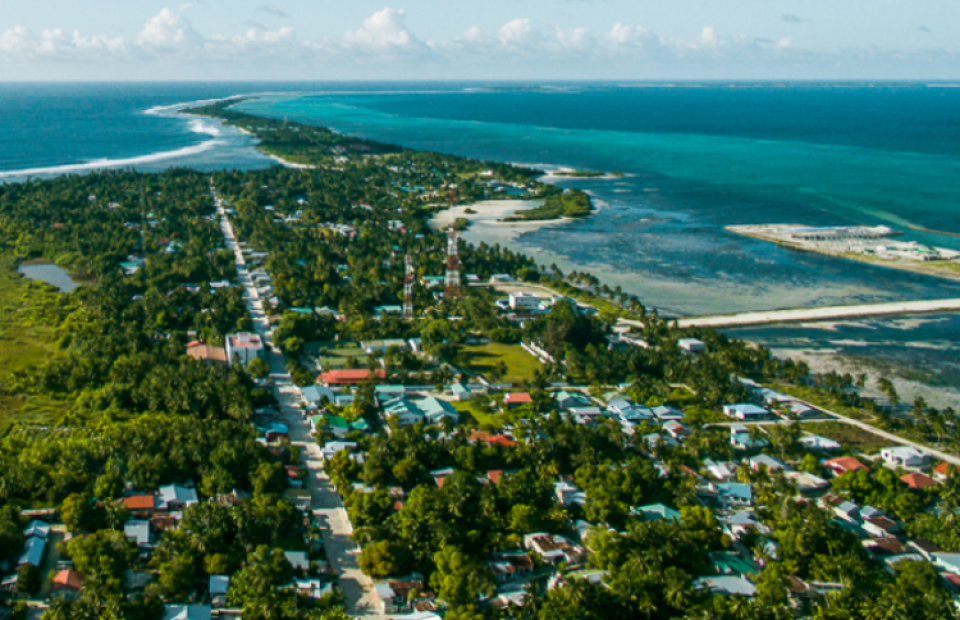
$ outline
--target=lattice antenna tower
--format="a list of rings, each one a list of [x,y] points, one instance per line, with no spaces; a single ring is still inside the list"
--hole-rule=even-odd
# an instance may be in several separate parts
[[[445,281],[445,291],[444,295],[446,299],[460,299],[462,296],[462,287],[458,243],[458,237],[455,225],[455,220],[452,219],[448,229],[447,263]],[[452,189],[449,194],[451,217],[453,218],[452,211],[456,201],[456,194]]]
[[[405,259],[404,299],[403,302],[403,319],[413,319],[415,315],[414,301],[415,266],[412,256],[408,254]]]

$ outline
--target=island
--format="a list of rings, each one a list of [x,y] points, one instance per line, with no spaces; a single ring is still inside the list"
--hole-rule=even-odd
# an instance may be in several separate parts
[[[813,227],[795,224],[755,225],[729,226],[725,229],[733,233],[775,243],[795,250],[812,252],[897,269],[960,281],[960,252],[944,248],[929,246],[915,242],[898,241],[892,238],[903,234],[885,226],[853,226]]]
[[[535,170],[382,144],[303,124],[240,114],[225,103],[189,111],[217,116],[255,135],[263,149],[289,163],[260,171],[106,171],[0,186],[0,556],[4,613],[54,619],[243,617],[251,620],[444,619],[745,618],[953,618],[956,614],[951,585],[959,572],[956,521],[960,433],[954,412],[916,403],[902,407],[888,378],[823,373],[705,328],[684,328],[588,273],[566,273],[503,246],[473,245],[428,223],[447,202],[485,200],[503,185],[543,198],[566,195],[535,181]],[[17,265],[44,260],[92,277],[69,293],[20,276]],[[886,399],[869,399],[858,390],[869,381],[882,385]],[[616,323],[623,315],[635,319],[628,330]]]

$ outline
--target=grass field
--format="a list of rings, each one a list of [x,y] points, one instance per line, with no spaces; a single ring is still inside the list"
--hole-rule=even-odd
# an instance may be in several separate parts
[[[808,432],[840,442],[844,448],[868,454],[874,454],[882,448],[892,445],[890,441],[860,428],[843,422],[833,422],[801,423],[801,428]]]
[[[40,317],[46,305],[54,303],[58,294],[44,286],[22,278],[15,270],[13,257],[3,256],[0,260],[0,382],[13,371],[50,359],[58,354],[56,329]],[[59,417],[65,409],[62,404],[35,397],[19,397],[0,395],[0,435],[5,434],[12,423],[44,424]]]
[[[532,355],[528,353],[519,345],[495,343],[464,347],[460,355],[461,367],[486,375],[502,361],[506,364],[507,372],[502,381],[506,383],[519,384],[533,379],[535,370],[541,367],[540,362]]]

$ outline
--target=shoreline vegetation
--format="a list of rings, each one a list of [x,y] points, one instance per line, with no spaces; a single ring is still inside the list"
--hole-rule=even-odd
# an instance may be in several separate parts
[[[547,221],[551,220],[581,218],[591,215],[595,210],[590,196],[584,191],[577,189],[570,189],[563,191],[558,189],[558,191],[550,192],[542,205],[534,208],[516,211],[511,215],[500,220],[505,222],[528,221]]]
[[[906,271],[960,282],[960,263],[953,261],[934,261],[924,262],[907,259],[894,260],[876,257],[854,252],[833,251],[827,248],[813,247],[745,230],[735,226],[727,226],[724,230],[737,235],[775,244],[795,251],[812,253],[855,261],[875,266]]]

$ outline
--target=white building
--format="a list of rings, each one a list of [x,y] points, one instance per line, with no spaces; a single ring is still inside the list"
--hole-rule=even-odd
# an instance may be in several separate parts
[[[887,448],[881,450],[881,458],[889,465],[895,467],[917,468],[924,469],[929,465],[929,458],[920,451],[910,447],[902,446]]]
[[[258,357],[262,359],[264,356],[264,346],[260,335],[249,333],[239,333],[226,336],[226,352],[228,360],[232,361],[236,361],[245,366],[250,363],[253,359]]]
[[[703,352],[707,350],[706,344],[700,340],[692,338],[683,338],[678,340],[678,346],[683,350],[689,353],[696,353]]]
[[[538,310],[541,306],[541,299],[537,296],[521,292],[516,293],[511,293],[509,296],[509,304],[510,308],[516,311],[533,311]]]

